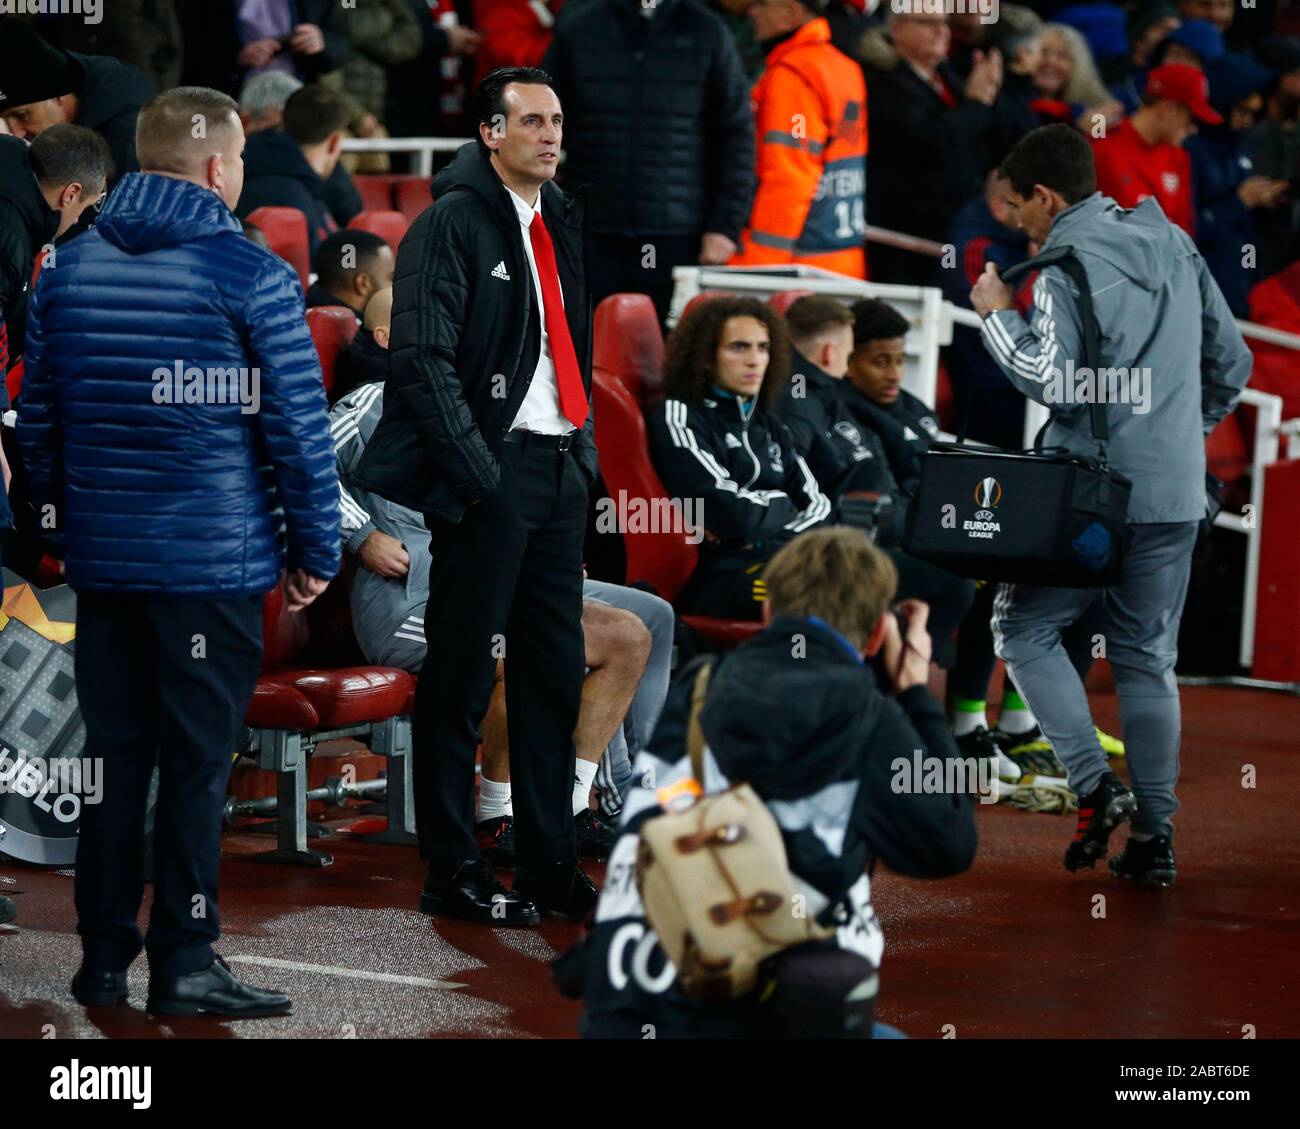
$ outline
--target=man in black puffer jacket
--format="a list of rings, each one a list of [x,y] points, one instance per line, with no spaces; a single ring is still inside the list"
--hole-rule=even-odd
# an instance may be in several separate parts
[[[749,92],[733,37],[716,14],[689,0],[662,0],[648,7],[639,0],[595,0],[559,17],[555,38],[542,61],[567,112],[565,186],[591,185],[591,229],[599,238],[599,253],[593,261],[592,290],[595,303],[610,293],[625,291],[651,294],[662,320],[671,297],[673,266],[726,262],[749,215],[754,189],[755,140]]]
[[[591,310],[584,258],[583,203],[552,184],[563,138],[561,106],[544,71],[505,67],[487,75],[474,95],[480,139],[463,147],[433,182],[434,204],[418,218],[400,245],[394,287],[390,365],[382,416],[351,479],[358,486],[423,514],[432,534],[431,593],[423,618],[428,649],[414,705],[416,817],[422,856],[430,863],[420,909],[495,925],[536,924],[543,909],[580,921],[595,903],[596,891],[577,864],[573,814],[574,742],[583,675],[582,558],[589,488],[597,473],[590,396]],[[518,869],[512,892],[500,887],[477,845],[472,821],[477,726],[483,718],[504,652]]]
[[[107,56],[89,56],[57,49],[44,41],[30,23],[12,17],[0,21],[0,111],[14,136],[30,140],[54,124],[73,124],[95,130],[110,146],[114,167],[110,180],[110,188],[122,174],[138,169],[135,151],[136,120],[141,107],[154,93],[153,81],[142,72]]]

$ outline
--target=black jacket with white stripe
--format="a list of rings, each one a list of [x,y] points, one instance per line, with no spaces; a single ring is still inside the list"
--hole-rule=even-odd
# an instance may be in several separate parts
[[[831,513],[831,504],[797,450],[788,427],[756,403],[717,390],[695,403],[667,398],[650,417],[648,427],[652,459],[671,497],[702,502],[702,520],[710,553],[744,551],[771,552],[799,533],[824,523]]]

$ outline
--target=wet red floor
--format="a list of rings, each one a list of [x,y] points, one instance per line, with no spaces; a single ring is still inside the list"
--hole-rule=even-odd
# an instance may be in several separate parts
[[[1072,818],[980,808],[980,855],[968,874],[933,884],[878,873],[874,896],[887,938],[878,1014],[916,1037],[1242,1037],[1248,1025],[1259,1038],[1300,1036],[1300,845],[1295,814],[1300,797],[1300,699],[1257,691],[1186,687],[1177,886],[1159,893],[1122,886],[1101,871],[1071,876],[1060,865]],[[546,962],[576,938],[577,928],[553,923],[528,931],[496,931],[423,917],[414,911],[422,872],[414,849],[370,845],[338,836],[327,843],[337,862],[323,871],[267,866],[246,859],[269,843],[251,834],[228,834],[224,841],[221,951],[241,976],[291,992],[297,1009],[291,1017],[236,1023],[194,1019],[155,1021],[142,1012],[147,974],[142,959],[131,972],[132,1007],[89,1011],[73,1002],[66,987],[79,959],[69,873],[0,864],[0,889],[20,905],[17,925],[0,928],[0,1036],[118,1037],[572,1036],[579,1008],[553,991]],[[1114,699],[1094,695],[1098,721],[1115,728]],[[1255,766],[1257,787],[1242,788],[1244,766]]]

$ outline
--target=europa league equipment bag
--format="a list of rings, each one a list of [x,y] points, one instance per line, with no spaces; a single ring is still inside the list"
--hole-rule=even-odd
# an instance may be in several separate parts
[[[1108,466],[1106,450],[1109,435],[1105,404],[1090,403],[1087,418],[1099,452],[1095,458],[1057,448],[1035,447],[1027,451],[1010,451],[965,444],[969,399],[957,442],[933,444],[922,459],[922,472],[903,543],[903,550],[962,576],[988,581],[1085,588],[1113,585],[1120,577],[1126,545],[1126,519],[1132,483]],[[1061,266],[1077,285],[1084,336],[1085,364],[1099,360],[1100,335],[1084,270],[1071,248],[1058,248],[1011,268],[1002,276],[1005,282],[1049,265]]]
[[[636,879],[647,920],[678,973],[678,986],[686,995],[702,1000],[735,1000],[754,989],[761,963],[793,946],[835,935],[808,915],[795,915],[795,889],[779,827],[767,807],[748,784],[741,783],[719,793],[695,798],[684,810],[672,810],[646,821],[641,827]],[[694,779],[702,780],[704,740],[699,721],[712,667],[706,662],[696,676],[690,708],[687,742]]]

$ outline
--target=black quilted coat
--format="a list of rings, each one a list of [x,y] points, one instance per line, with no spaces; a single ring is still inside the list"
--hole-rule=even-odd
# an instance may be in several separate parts
[[[592,0],[561,15],[554,40],[541,65],[551,74],[565,114],[563,183],[568,187],[590,185],[592,232],[692,235],[711,230],[736,238],[748,218],[754,190],[755,164],[754,126],[748,87],[733,36],[718,16],[693,0],[661,0],[652,19],[642,15],[641,0]]]

